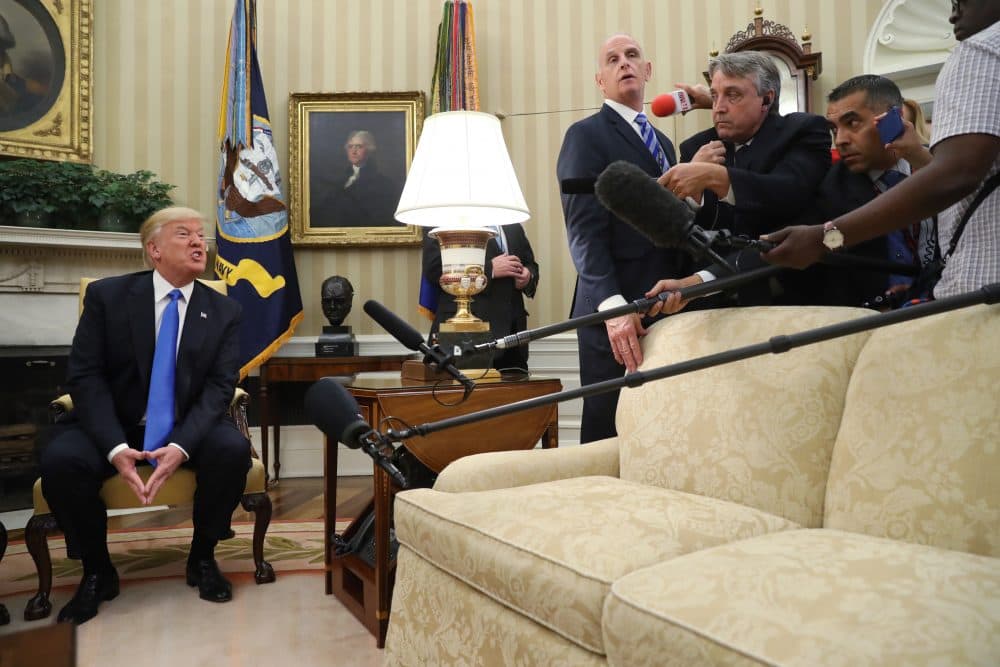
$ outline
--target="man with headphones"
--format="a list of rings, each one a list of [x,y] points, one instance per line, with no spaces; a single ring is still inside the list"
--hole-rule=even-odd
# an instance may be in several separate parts
[[[680,143],[681,162],[660,177],[659,182],[698,211],[694,222],[705,229],[723,229],[752,238],[780,228],[806,210],[830,165],[830,137],[824,117],[806,113],[779,114],[780,76],[773,60],[763,53],[749,51],[723,54],[709,62],[711,107],[714,126]],[[740,305],[756,305],[770,302],[771,288],[766,284],[746,287],[737,297]],[[706,108],[710,104],[703,90],[685,86],[693,95],[697,107]],[[711,266],[702,280],[714,273]]]

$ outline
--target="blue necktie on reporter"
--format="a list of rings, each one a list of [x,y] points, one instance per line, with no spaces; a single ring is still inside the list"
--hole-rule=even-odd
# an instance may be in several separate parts
[[[648,122],[647,117],[642,112],[636,115],[635,121],[638,125],[641,133],[641,137],[644,143],[656,161],[662,173],[666,172],[669,168],[668,162],[652,127]]]
[[[144,451],[153,451],[167,444],[167,439],[174,425],[176,356],[179,327],[178,299],[182,296],[180,290],[175,289],[168,293],[170,300],[163,313],[159,331],[156,340],[147,404],[143,447]],[[155,466],[156,461],[150,461]]]

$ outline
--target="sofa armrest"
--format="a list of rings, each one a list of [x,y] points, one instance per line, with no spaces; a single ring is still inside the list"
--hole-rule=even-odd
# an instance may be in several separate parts
[[[617,436],[581,446],[486,453],[463,457],[449,464],[439,475],[434,485],[434,490],[448,492],[481,491],[502,488],[508,488],[563,479],[595,475],[619,477],[619,445]]]

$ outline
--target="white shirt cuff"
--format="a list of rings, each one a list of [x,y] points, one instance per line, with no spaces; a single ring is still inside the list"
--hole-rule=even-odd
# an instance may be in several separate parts
[[[121,443],[112,449],[109,453],[107,457],[108,462],[111,463],[114,457],[121,451],[128,448],[128,443]]]
[[[185,461],[189,460],[190,458],[187,452],[179,444],[171,442],[172,443],[168,443],[168,446],[174,447],[180,450],[184,456],[185,457]]]
[[[696,271],[695,275],[701,278],[702,282],[705,283],[712,281],[716,279],[715,275],[709,271],[706,270]]]
[[[737,205],[736,204],[735,197],[732,186],[731,184],[726,196],[720,201],[722,201],[733,206]]]
[[[612,308],[626,305],[628,303],[622,295],[616,294],[606,299],[599,304],[597,310],[600,311],[604,311]]]

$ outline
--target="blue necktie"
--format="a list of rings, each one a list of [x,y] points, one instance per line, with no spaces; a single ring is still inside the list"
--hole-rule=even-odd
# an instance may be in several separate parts
[[[886,189],[890,189],[906,178],[906,175],[899,171],[890,169],[883,172],[879,179],[886,187]]]
[[[886,237],[890,261],[907,264],[918,264],[915,254],[915,248],[911,247],[906,234],[902,229],[888,233]],[[905,179],[906,175],[897,170],[888,169],[877,179],[886,186],[886,190],[893,188]],[[889,286],[902,285],[908,285],[912,283],[914,277],[910,276],[891,274],[888,279]],[[909,230],[909,235],[915,240],[919,238],[919,222]]]
[[[143,446],[144,451],[153,451],[165,445],[174,424],[176,352],[179,329],[178,299],[182,296],[180,290],[174,289],[167,295],[170,299],[163,313],[155,347],[146,412],[146,421]]]
[[[662,173],[667,171],[670,168],[668,162],[652,127],[648,122],[645,114],[640,113],[636,116],[635,121],[638,125],[641,133],[641,137],[645,145],[656,161]]]

